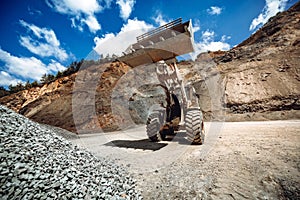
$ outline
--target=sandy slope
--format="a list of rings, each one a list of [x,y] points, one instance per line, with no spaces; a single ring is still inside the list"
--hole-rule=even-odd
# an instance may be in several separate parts
[[[296,121],[243,122],[206,123],[207,134],[205,144],[201,146],[191,146],[185,143],[180,137],[175,137],[172,141],[160,142],[159,144],[147,142],[145,134],[145,128],[141,127],[121,132],[90,135],[84,135],[72,142],[85,146],[97,155],[105,155],[115,158],[128,167],[138,181],[137,185],[143,192],[145,199],[263,199],[300,199],[300,120]]]

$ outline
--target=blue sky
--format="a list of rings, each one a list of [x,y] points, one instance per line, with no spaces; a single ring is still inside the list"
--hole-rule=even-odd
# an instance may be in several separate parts
[[[20,82],[39,80],[43,74],[54,74],[62,70],[72,62],[84,58],[94,49],[99,53],[108,54],[119,53],[125,50],[128,45],[134,42],[136,36],[177,18],[182,17],[184,21],[192,19],[194,30],[196,54],[209,50],[227,50],[238,44],[247,38],[279,11],[285,10],[297,2],[297,0],[194,0],[187,1],[181,0],[166,1],[150,0],[21,0],[1,1],[0,11],[1,21],[0,54],[0,86],[6,86]]]

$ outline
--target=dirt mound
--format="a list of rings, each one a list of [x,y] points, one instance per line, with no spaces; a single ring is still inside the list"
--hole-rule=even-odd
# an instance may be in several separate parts
[[[84,122],[86,129],[93,129],[94,124],[100,124],[101,128],[111,130],[115,130],[113,121],[115,121],[115,117],[111,115],[110,102],[111,95],[110,94],[113,87],[121,76],[128,71],[129,67],[122,63],[115,62],[94,66],[90,66],[88,68],[66,77],[60,78],[53,82],[46,84],[41,87],[32,88],[28,90],[24,90],[12,95],[4,97],[0,99],[1,104],[5,105],[17,112],[37,122],[51,125],[63,128],[76,133],[76,129],[73,117],[72,106],[72,96],[74,91],[73,89],[78,73],[84,73],[86,79],[99,69],[105,69],[101,77],[95,76],[98,80],[96,80],[94,88],[96,87],[95,98],[96,102],[91,102],[97,105],[96,116],[88,117],[89,121]],[[86,84],[84,90],[88,90]],[[86,80],[80,80],[83,82]]]
[[[272,18],[259,30],[249,38],[236,47],[226,52],[219,52],[214,54],[212,58],[217,65],[217,67],[223,78],[224,83],[225,97],[223,100],[227,115],[228,119],[236,118],[236,120],[261,120],[261,117],[255,117],[264,115],[268,119],[279,119],[271,114],[265,114],[272,112],[281,112],[281,119],[295,118],[299,118],[299,114],[300,100],[300,73],[299,69],[300,55],[299,47],[300,29],[300,4],[299,2],[287,11],[278,14]],[[203,56],[198,56],[198,59],[203,60]],[[244,114],[245,118],[240,114]],[[233,117],[234,114],[238,114]]]

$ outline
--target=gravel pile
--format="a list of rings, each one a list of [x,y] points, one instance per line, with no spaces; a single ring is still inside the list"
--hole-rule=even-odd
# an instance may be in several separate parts
[[[62,137],[55,134],[55,130],[50,129],[33,122],[26,118],[0,105],[0,199],[142,199],[141,195],[135,188],[135,182],[124,168],[115,164],[115,163],[107,158],[96,158],[90,153],[73,145]]]

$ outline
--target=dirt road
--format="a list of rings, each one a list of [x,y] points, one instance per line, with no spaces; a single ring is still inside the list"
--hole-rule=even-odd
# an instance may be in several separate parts
[[[244,122],[206,123],[206,140],[204,145],[198,146],[190,146],[180,135],[171,140],[158,143],[152,143],[147,140],[144,126],[120,132],[84,135],[72,142],[87,148],[98,156],[108,156],[115,159],[120,163],[124,164],[137,180],[137,186],[141,189],[145,199],[300,199],[300,120],[290,121]]]

